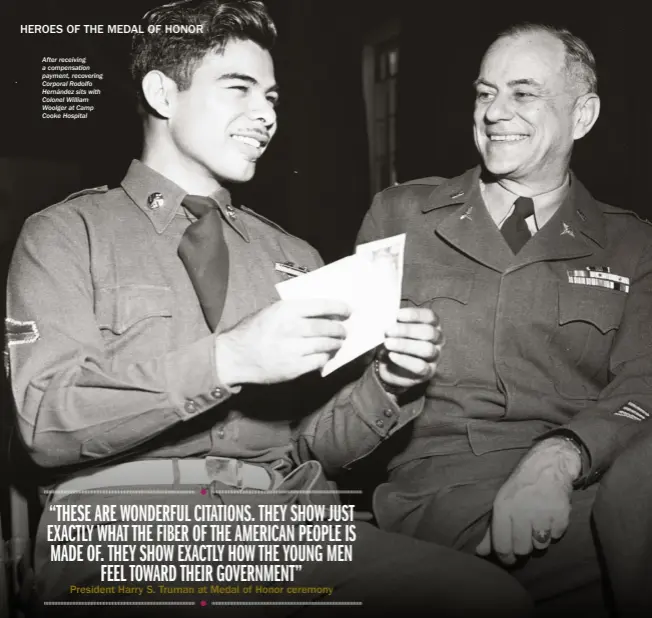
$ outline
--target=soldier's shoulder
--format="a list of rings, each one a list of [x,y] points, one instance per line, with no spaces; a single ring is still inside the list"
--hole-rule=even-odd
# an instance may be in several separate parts
[[[292,248],[293,251],[298,251],[298,254],[309,260],[308,268],[312,269],[319,266],[321,259],[317,250],[307,241],[291,233],[277,223],[246,206],[240,206],[240,210],[247,214],[260,224],[281,236],[285,245]]]
[[[89,196],[100,195],[108,193],[109,189],[108,185],[101,185],[99,186],[86,188],[72,193],[58,203],[64,203],[68,202]]]
[[[92,204],[95,198],[108,195],[111,191],[107,184],[102,186],[90,187],[73,192],[62,199],[48,206],[37,213],[37,215],[47,215],[51,216],[74,210],[77,208]]]
[[[239,208],[245,213],[256,220],[270,227],[276,231],[288,236],[293,236],[293,235],[277,223],[254,210],[249,207],[243,205]]]
[[[124,197],[124,192],[120,189],[111,189],[105,185],[82,189],[70,194],[64,198],[32,214],[25,222],[25,229],[40,229],[44,226],[54,225],[60,227],[70,226],[75,229],[85,224],[81,222],[89,217],[90,213],[97,211],[110,198],[119,199],[121,193]]]

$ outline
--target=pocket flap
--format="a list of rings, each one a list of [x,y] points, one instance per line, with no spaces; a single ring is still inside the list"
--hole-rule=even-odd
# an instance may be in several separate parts
[[[514,449],[523,449],[531,447],[535,439],[553,428],[553,424],[542,421],[534,420],[528,421],[502,422],[483,420],[471,420],[467,426],[468,437],[473,452],[477,455],[482,455],[490,452]]]
[[[559,324],[563,325],[578,321],[592,324],[604,334],[619,327],[622,317],[626,300],[626,293],[611,290],[595,286],[560,282],[559,289]]]
[[[406,265],[403,286],[403,299],[411,301],[418,305],[439,298],[446,298],[454,300],[462,304],[468,303],[475,280],[475,272],[465,269],[435,264],[429,265],[421,264],[417,265]]]
[[[121,334],[138,322],[144,319],[154,317],[172,317],[173,294],[171,288],[160,286],[149,286],[133,285],[110,288],[103,288],[96,290],[95,303],[95,311],[100,328],[108,329],[117,334]]]

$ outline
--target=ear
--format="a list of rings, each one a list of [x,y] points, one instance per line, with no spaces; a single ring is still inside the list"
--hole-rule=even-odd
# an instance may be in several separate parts
[[[594,93],[589,93],[583,95],[578,98],[575,104],[573,114],[574,118],[573,139],[578,140],[585,136],[591,129],[599,117],[600,109],[600,99],[598,95]]]
[[[166,119],[170,118],[174,110],[176,99],[178,92],[178,88],[175,82],[160,71],[156,70],[152,70],[145,75],[142,81],[142,90],[144,98],[151,109],[161,117]]]

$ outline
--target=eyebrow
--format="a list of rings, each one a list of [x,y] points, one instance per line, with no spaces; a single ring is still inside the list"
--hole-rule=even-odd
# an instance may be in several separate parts
[[[218,77],[218,81],[238,80],[246,82],[252,85],[259,85],[259,82],[253,77],[249,75],[235,72],[236,73],[227,73],[222,75]],[[271,93],[279,93],[279,88],[278,84],[274,84],[274,85],[267,89],[266,92]]]
[[[522,78],[520,79],[512,80],[507,83],[508,87],[527,86],[536,87],[534,88],[542,89],[543,85],[535,79],[529,78]],[[473,86],[476,88],[481,85],[484,85],[492,88],[497,89],[497,86],[489,82],[482,78],[479,78],[474,81]]]

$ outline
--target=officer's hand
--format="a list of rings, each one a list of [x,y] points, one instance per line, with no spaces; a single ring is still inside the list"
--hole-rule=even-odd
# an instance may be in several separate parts
[[[349,318],[350,308],[341,301],[325,300],[288,300],[280,301],[243,320],[232,329],[216,337],[216,355],[217,373],[221,381],[228,386],[250,383],[258,384],[283,382],[321,368],[338,351],[347,335],[341,320]]]
[[[431,309],[407,307],[399,310],[396,324],[387,331],[384,345],[379,354],[379,371],[381,380],[394,387],[408,388],[431,379],[435,374],[437,360],[444,343],[444,338],[441,332],[438,318]]]
[[[581,473],[581,456],[567,441],[553,437],[541,442],[526,455],[499,491],[494,501],[491,523],[476,551],[479,555],[486,556],[493,552],[504,564],[512,565],[519,556],[529,555],[534,549],[545,550],[553,539],[559,539],[564,533],[568,525],[571,508],[572,483]]]

